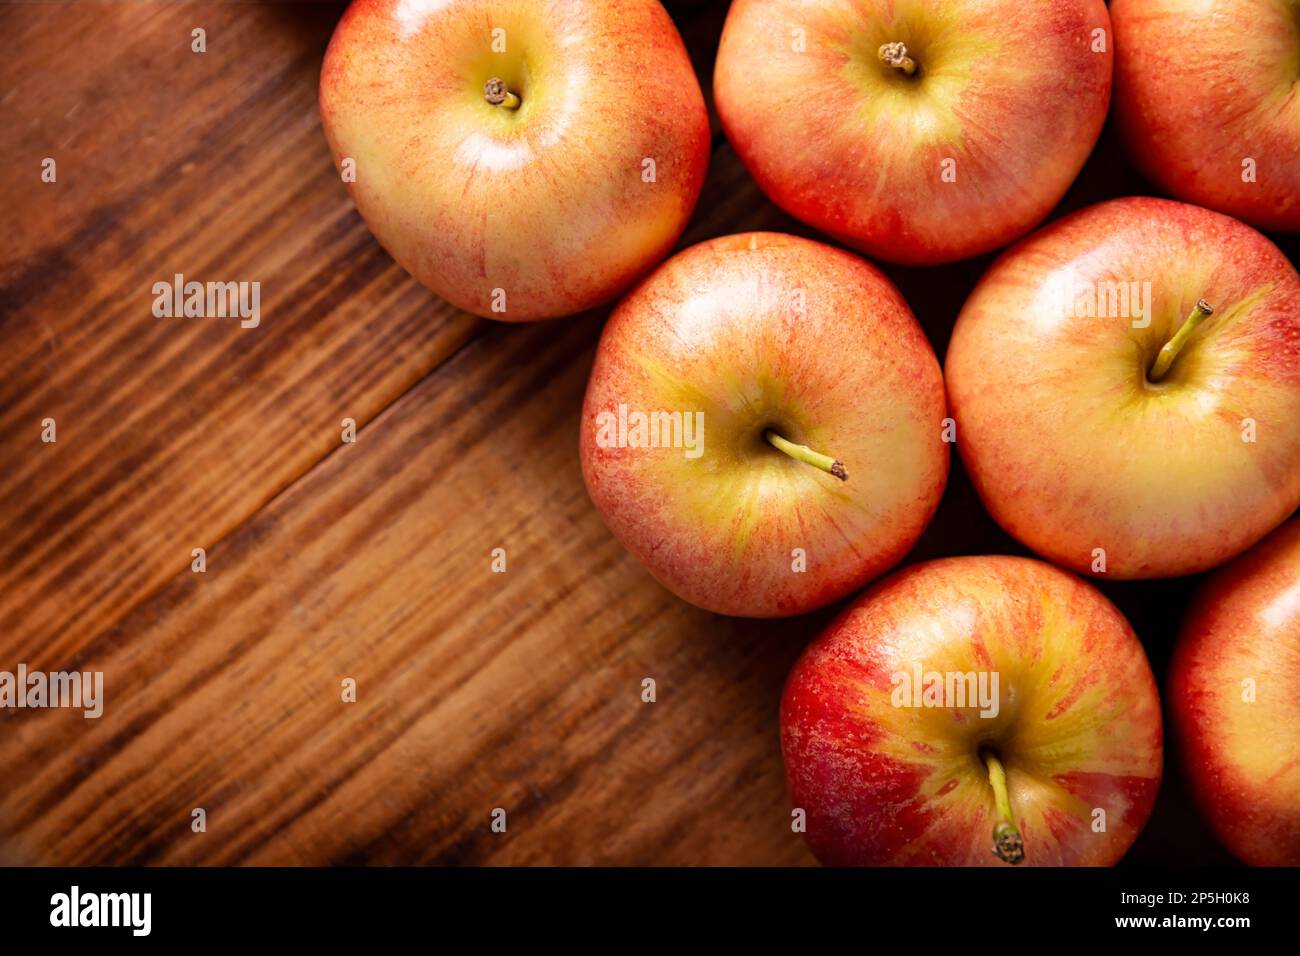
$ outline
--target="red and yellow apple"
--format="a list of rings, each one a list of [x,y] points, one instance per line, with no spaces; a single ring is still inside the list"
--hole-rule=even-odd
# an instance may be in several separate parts
[[[988,511],[1008,532],[1041,555],[1080,572],[1135,578],[1184,575],[1205,570],[1233,558],[1287,518],[1300,504],[1300,277],[1285,256],[1264,236],[1233,218],[1165,199],[1112,200],[1058,221],[1010,249],[984,276],[962,309],[947,354],[946,377],[962,458]]]
[[[1173,196],[1226,213],[1265,229],[1300,231],[1300,0],[1114,0],[1110,6],[1116,41],[1116,113],[1133,159],[1146,175]]]
[[[1189,611],[1172,663],[1168,702],[1170,715],[1193,794],[1218,838],[1245,863],[1266,866],[1300,866],[1300,698],[1295,691],[1300,684],[1300,518],[1292,520],[1208,580]]]
[[[570,314],[610,301],[669,252],[684,228],[703,184],[710,146],[707,113],[689,58],[668,14],[657,0],[574,0],[561,6],[530,0],[354,0],[334,33],[321,72],[320,108],[325,134],[359,211],[380,243],[417,279],[459,308],[491,318],[520,322]]]
[[[733,146],[764,192],[790,214],[874,256],[897,262],[927,264],[962,259],[1002,246],[1030,230],[1057,204],[1082,168],[1102,129],[1110,98],[1112,63],[1108,14],[1103,0],[1059,0],[1055,2],[926,0],[734,0],[726,21],[715,68],[714,87],[718,115]]]
[[[618,304],[603,331],[589,382],[581,419],[581,464],[590,497],[617,538],[670,590],[695,605],[729,615],[761,617],[800,614],[840,598],[897,563],[917,539],[937,508],[947,479],[949,451],[943,439],[945,406],[941,373],[930,345],[899,292],[877,268],[848,253],[811,241],[778,234],[756,233],[720,238],[691,247],[665,263]]]
[[[1144,651],[1123,615],[1094,587],[1044,563],[1023,557],[955,557],[912,566],[880,582],[846,609],[807,649],[789,675],[781,705],[781,739],[793,806],[804,811],[807,842],[821,862],[833,865],[975,865],[1024,862],[1033,865],[1112,865],[1121,858],[1145,824],[1155,800],[1162,772],[1162,731],[1159,696]]]

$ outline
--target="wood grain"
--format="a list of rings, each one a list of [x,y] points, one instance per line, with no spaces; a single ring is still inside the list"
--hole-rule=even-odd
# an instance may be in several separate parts
[[[406,277],[369,238],[332,172],[314,113],[315,75],[332,20],[264,5],[27,7],[3,13],[29,54],[0,68],[18,136],[1,155],[17,200],[0,223],[22,238],[3,259],[0,444],[6,505],[0,542],[0,659],[38,668],[104,670],[108,704],[97,722],[68,711],[0,711],[0,861],[13,863],[808,862],[801,840],[791,833],[773,727],[783,674],[825,614],[792,624],[748,625],[694,611],[667,595],[610,537],[586,499],[576,461],[577,415],[601,315],[530,328],[495,328],[452,311]],[[150,285],[179,271],[201,279],[260,279],[265,290],[260,328],[152,317]],[[779,220],[723,147],[690,240]],[[681,28],[711,52],[722,13],[688,5]],[[209,60],[188,50],[193,23],[208,29]],[[362,426],[356,445],[340,445],[339,420],[350,415]],[[57,156],[60,182],[40,187],[42,156]],[[39,443],[43,417],[58,420],[58,443]],[[194,546],[208,548],[206,574],[188,571]],[[505,547],[509,571],[491,573],[491,548]],[[506,834],[488,828],[495,806],[508,810]],[[658,681],[657,703],[641,702],[642,678]],[[341,701],[343,678],[358,681],[358,703]],[[207,811],[207,833],[190,831],[192,809]],[[103,55],[105,32],[132,38]]]
[[[315,117],[315,81],[330,19],[286,25],[282,8],[222,4],[5,5],[5,28],[17,31],[16,57],[0,62],[6,130],[0,161],[10,201],[0,213],[0,230],[9,237],[0,271],[0,496],[5,502],[0,547],[5,599],[0,605],[0,660],[25,652],[31,665],[51,667],[190,564],[191,549],[216,544],[338,444],[344,417],[363,425],[468,339],[483,322],[455,311],[415,284],[374,243],[341,191]],[[261,282],[263,323],[254,330],[225,319],[155,319],[151,286],[178,273],[200,280]],[[204,24],[211,44],[205,56],[190,50],[190,26]],[[38,177],[44,156],[57,159],[58,182],[44,185]],[[58,442],[41,444],[42,420],[56,421]]]
[[[585,498],[576,458],[577,417],[596,323],[589,319],[563,325],[491,332],[373,421],[356,444],[336,451],[212,552],[207,575],[183,575],[78,656],[105,669],[115,701],[103,719],[83,727],[64,712],[26,718],[24,755],[41,770],[6,801],[6,823],[69,862],[481,862],[693,862],[798,859],[804,851],[783,820],[780,761],[770,737],[779,685],[813,622],[757,629],[690,610],[651,582],[609,537]],[[201,804],[209,814],[208,834],[188,833],[189,810]],[[495,806],[508,809],[508,832],[493,835],[487,824]],[[340,702],[340,681],[357,680],[357,704]],[[646,675],[661,688],[655,705],[639,699]],[[507,573],[490,571],[493,547],[506,548]],[[61,731],[78,734],[70,752]]]
[[[695,611],[665,592],[613,541],[585,496],[576,456],[579,407],[603,313],[529,327],[499,326],[455,312],[408,278],[369,237],[332,169],[315,111],[316,71],[341,4],[205,3],[0,4],[0,174],[8,199],[0,215],[0,669],[103,670],[107,701],[99,721],[66,711],[0,710],[0,864],[178,863],[807,864],[812,859],[790,826],[775,720],[787,668],[835,609],[787,622],[740,622]],[[812,235],[765,201],[717,130],[709,178],[684,242],[765,227]],[[150,285],[177,272],[200,279],[262,281],[262,325],[152,317]],[[1024,552],[985,516],[958,465],[938,515],[910,559],[958,553]],[[941,355],[957,310],[991,257],[939,269],[889,268]],[[1105,585],[1146,641],[1159,674],[1193,580]],[[1174,782],[1132,855],[1137,861],[1224,860]],[[1149,188],[1130,171],[1109,131],[1061,210]],[[706,92],[725,3],[671,3]],[[43,157],[57,157],[58,184],[39,182]],[[194,26],[208,30],[208,55],[189,51]],[[58,443],[40,443],[42,418],[58,420]],[[207,548],[207,573],[189,571],[191,548]],[[343,417],[359,423],[357,443],[339,442]],[[491,550],[505,548],[509,570],[492,573]],[[191,832],[191,810],[207,811],[207,833]],[[508,811],[506,833],[489,828],[496,807]],[[357,681],[357,703],[340,699],[343,679]],[[657,681],[656,703],[640,699],[645,677]]]

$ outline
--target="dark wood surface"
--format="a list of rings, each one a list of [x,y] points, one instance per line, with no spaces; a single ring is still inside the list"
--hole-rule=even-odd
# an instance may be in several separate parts
[[[341,3],[209,3],[0,3],[0,235],[0,669],[104,670],[107,703],[99,721],[65,710],[0,710],[0,863],[522,863],[809,864],[811,857],[790,825],[775,723],[780,689],[791,662],[836,609],[785,622],[734,621],[689,608],[662,589],[609,535],[585,496],[576,456],[579,407],[603,313],[521,328],[459,314],[408,278],[369,236],[333,170],[315,112],[317,71]],[[814,235],[767,203],[720,134],[716,120],[709,181],[683,244],[758,227]],[[174,275],[262,282],[262,325],[246,330],[227,320],[154,318],[151,285]],[[939,514],[908,561],[950,554],[1022,551],[985,516],[958,462]],[[1187,803],[1172,754],[1160,802],[1130,861],[1226,862]],[[941,356],[960,305],[991,257],[935,269],[889,268]],[[1143,637],[1159,677],[1194,579],[1105,586]],[[1130,170],[1109,129],[1061,212],[1112,196],[1152,191]],[[706,91],[726,3],[670,2]],[[207,30],[208,54],[190,52],[190,30]],[[58,182],[40,182],[43,158],[57,159]],[[340,443],[342,419],[357,421],[357,443]],[[492,574],[491,551],[505,548],[509,571]],[[207,573],[189,570],[195,547],[207,549]],[[57,420],[57,443],[40,442],[44,418]],[[642,678],[655,678],[659,700],[642,703]],[[357,681],[357,703],[340,700],[343,679]],[[489,828],[496,807],[508,811],[506,833]],[[207,811],[207,832],[191,832],[193,809]]]

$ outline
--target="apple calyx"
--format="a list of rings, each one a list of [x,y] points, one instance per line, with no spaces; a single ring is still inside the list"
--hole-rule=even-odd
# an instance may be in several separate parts
[[[995,800],[997,819],[993,828],[993,854],[1004,862],[1014,865],[1023,862],[1025,856],[1023,839],[1015,824],[1011,809],[1004,768],[996,753],[986,749],[981,751],[981,757],[986,765]]]
[[[1175,334],[1160,350],[1149,372],[1149,381],[1158,382],[1165,376],[1188,339],[1195,330],[1205,319],[1214,314],[1214,309],[1203,297],[1197,303],[1192,312]]]
[[[906,76],[914,76],[919,66],[908,54],[908,50],[905,43],[897,41],[883,44],[878,49],[878,56],[882,63],[899,70]]]
[[[521,103],[520,97],[509,90],[504,81],[496,76],[486,82],[484,89],[484,97],[489,104],[503,107],[512,110],[517,109]]]
[[[842,481],[847,481],[848,476],[843,463],[833,457],[816,452],[806,446],[793,443],[771,430],[765,430],[764,435],[765,440],[784,453],[797,460],[804,462],[832,475]]]

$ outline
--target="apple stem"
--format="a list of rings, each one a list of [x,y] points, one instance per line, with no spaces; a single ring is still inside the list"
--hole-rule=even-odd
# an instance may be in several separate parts
[[[1189,316],[1175,334],[1160,350],[1150,371],[1149,377],[1152,382],[1160,381],[1166,374],[1189,338],[1195,330],[1203,321],[1214,313],[1214,308],[1204,299],[1200,299]]]
[[[485,83],[484,95],[487,102],[493,105],[502,106],[507,109],[513,110],[518,108],[521,102],[520,98],[508,89],[504,81],[497,77],[493,77]]]
[[[900,42],[883,43],[878,49],[878,58],[885,64],[899,70],[907,76],[914,76],[919,66],[909,55],[905,43]]]
[[[833,457],[818,453],[804,445],[794,444],[771,430],[766,430],[763,437],[776,448],[793,458],[811,465],[834,476],[842,481],[847,481],[848,476],[843,463]]]
[[[994,845],[993,850],[994,855],[1012,865],[1022,862],[1025,856],[1023,840],[1014,821],[1007,786],[1005,770],[998,756],[989,749],[980,753],[986,765],[996,804],[997,818],[993,830]]]

